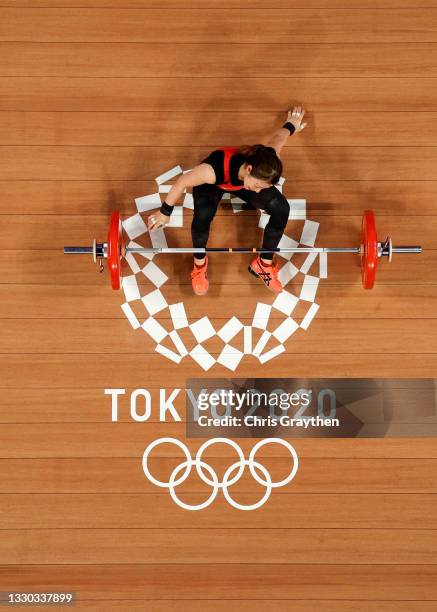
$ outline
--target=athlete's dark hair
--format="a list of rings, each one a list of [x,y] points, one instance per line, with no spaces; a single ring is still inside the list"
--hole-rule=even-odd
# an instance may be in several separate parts
[[[243,145],[238,150],[245,158],[245,163],[252,166],[251,176],[266,181],[273,185],[275,185],[280,179],[283,169],[282,163],[280,159],[277,155],[275,149],[261,144],[257,144],[255,145]]]

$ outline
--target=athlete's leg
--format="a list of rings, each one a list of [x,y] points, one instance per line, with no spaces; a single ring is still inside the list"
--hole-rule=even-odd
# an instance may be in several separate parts
[[[215,185],[207,184],[203,184],[193,187],[194,213],[191,228],[193,247],[198,248],[202,248],[206,247],[209,235],[211,223],[217,211],[218,205],[222,198],[224,192]],[[201,265],[205,258],[205,254],[194,254],[196,264]]]
[[[266,250],[261,253],[261,259],[267,263],[272,261],[273,253],[269,250],[277,247],[286,227],[288,221],[290,206],[284,195],[274,186],[269,188],[263,189],[258,193],[244,189],[237,192],[238,197],[251,204],[255,207],[263,210],[271,216],[264,232],[262,248]]]
[[[270,218],[264,230],[262,249],[267,249],[261,253],[261,259],[272,262],[273,254],[270,250],[276,248],[282,237],[286,228],[289,216],[290,206],[285,196],[278,191],[266,204],[263,208]]]
[[[272,187],[262,190],[258,193],[247,190],[241,190],[238,195],[242,199],[255,207],[263,210],[270,215],[269,221],[264,231],[263,241],[261,254],[252,261],[248,268],[249,272],[261,280],[265,286],[277,294],[283,290],[282,284],[278,277],[279,268],[273,264],[273,249],[277,247],[280,240],[286,227],[288,219],[290,207],[286,198],[274,185]]]

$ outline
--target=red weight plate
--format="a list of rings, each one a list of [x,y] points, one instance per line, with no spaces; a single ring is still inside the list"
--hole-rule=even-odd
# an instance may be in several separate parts
[[[107,241],[108,255],[108,265],[111,281],[111,285],[114,290],[119,290],[121,286],[122,275],[121,264],[121,257],[122,227],[119,211],[114,211],[111,215]]]
[[[367,210],[363,214],[362,225],[361,248],[361,262],[362,282],[364,289],[372,289],[374,285],[376,273],[378,257],[378,244],[375,219],[373,211]]]

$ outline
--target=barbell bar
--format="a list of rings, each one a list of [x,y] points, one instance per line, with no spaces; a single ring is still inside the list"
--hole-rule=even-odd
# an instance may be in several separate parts
[[[266,248],[238,247],[207,247],[203,248],[187,247],[126,247],[123,238],[123,229],[119,212],[115,211],[111,213],[107,242],[99,243],[94,239],[92,246],[64,246],[64,254],[92,254],[94,262],[98,262],[100,271],[104,269],[103,260],[107,258],[112,288],[116,290],[121,289],[122,277],[122,258],[129,253],[167,254],[172,253],[208,253],[212,252],[231,253],[255,253],[266,252]],[[362,216],[361,240],[360,247],[293,247],[269,249],[269,252],[286,253],[352,253],[360,255],[362,284],[365,289],[372,289],[375,282],[378,258],[386,257],[390,263],[394,253],[422,253],[422,246],[393,246],[391,237],[387,237],[383,243],[378,241],[375,218],[373,211],[367,209]]]

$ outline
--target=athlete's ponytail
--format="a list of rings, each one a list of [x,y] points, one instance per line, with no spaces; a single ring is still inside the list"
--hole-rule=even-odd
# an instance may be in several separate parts
[[[244,157],[245,163],[252,166],[251,176],[270,183],[270,184],[275,185],[279,180],[281,176],[283,168],[281,160],[277,155],[275,149],[261,144],[257,144],[255,145],[243,145],[238,150]]]

